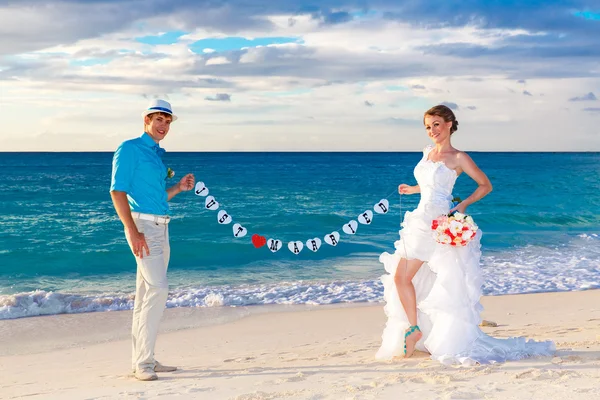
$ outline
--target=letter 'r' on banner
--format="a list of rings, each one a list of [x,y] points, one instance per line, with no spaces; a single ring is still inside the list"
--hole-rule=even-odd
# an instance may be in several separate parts
[[[324,237],[324,241],[328,244],[332,246],[337,246],[337,243],[338,245],[340,239],[340,235],[339,232],[335,231],[329,234]]]
[[[314,252],[316,252],[321,246],[322,241],[318,238],[315,238],[307,240],[306,245],[307,248]]]

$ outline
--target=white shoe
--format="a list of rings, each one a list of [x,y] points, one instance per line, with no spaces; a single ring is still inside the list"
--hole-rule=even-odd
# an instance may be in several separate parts
[[[173,372],[177,370],[177,367],[163,365],[157,361],[156,360],[154,368],[154,372],[160,373],[165,372]]]
[[[141,381],[151,381],[159,379],[155,372],[151,369],[150,368],[146,368],[146,369],[136,371],[135,374],[135,378]]]

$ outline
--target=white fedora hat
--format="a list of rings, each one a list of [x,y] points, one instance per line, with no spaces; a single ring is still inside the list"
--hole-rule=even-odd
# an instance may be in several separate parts
[[[172,116],[172,121],[177,120],[177,116],[173,113],[172,108],[170,103],[164,100],[160,99],[155,99],[150,102],[147,109],[142,113],[143,117],[153,113],[161,112],[166,113]]]

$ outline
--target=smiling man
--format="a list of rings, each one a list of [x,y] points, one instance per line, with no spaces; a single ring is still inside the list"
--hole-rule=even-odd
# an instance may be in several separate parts
[[[170,220],[168,201],[181,192],[191,190],[194,186],[194,176],[188,173],[175,185],[167,189],[168,169],[161,158],[165,151],[159,145],[169,132],[171,123],[178,118],[173,114],[170,103],[163,100],[154,100],[143,113],[144,123],[144,132],[140,137],[123,142],[114,153],[110,191],[113,203],[119,217],[124,226],[127,241],[135,257],[137,265],[136,291],[133,314],[132,333],[132,366],[136,378],[144,381],[157,379],[156,372],[168,372],[175,371],[177,367],[168,367],[157,362],[154,357],[154,351],[159,325],[166,303],[168,292],[167,271],[170,255],[168,224]]]

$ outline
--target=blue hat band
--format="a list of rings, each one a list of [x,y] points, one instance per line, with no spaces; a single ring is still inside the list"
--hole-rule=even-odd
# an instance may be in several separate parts
[[[151,107],[147,109],[149,110],[153,110],[165,112],[171,114],[172,114],[172,111],[170,109],[163,107]]]

